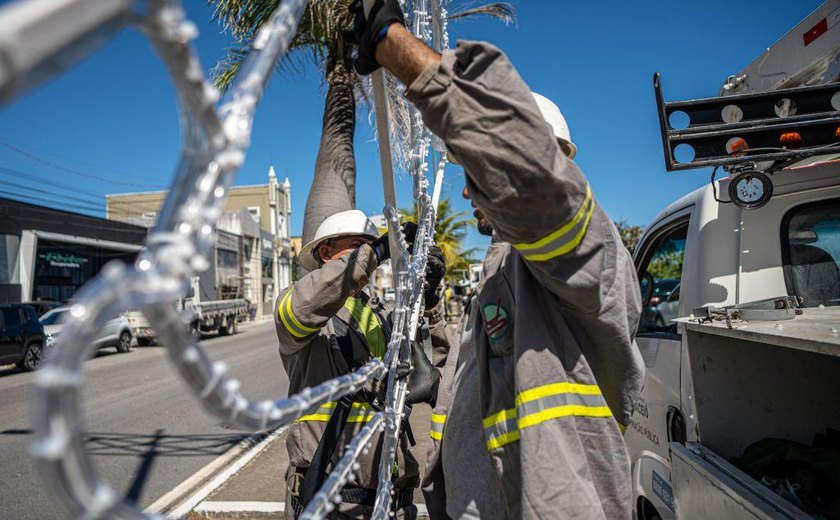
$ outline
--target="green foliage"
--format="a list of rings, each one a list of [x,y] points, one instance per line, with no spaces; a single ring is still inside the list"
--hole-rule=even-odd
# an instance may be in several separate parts
[[[615,221],[615,224],[618,230],[623,243],[628,250],[632,253],[634,250],[644,231],[642,227],[628,224],[624,219],[619,221]]]
[[[447,265],[447,279],[456,279],[458,270],[467,270],[470,264],[477,263],[473,256],[477,252],[477,248],[463,249],[463,242],[469,228],[475,225],[475,220],[466,216],[468,212],[453,212],[449,199],[440,199],[437,210],[437,219],[435,225],[435,243],[443,252]],[[417,206],[413,210],[401,209],[400,214],[403,220],[417,222]]]
[[[656,280],[665,279],[678,279],[681,277],[684,254],[684,249],[676,249],[668,251],[658,251],[648,266],[648,271]]]

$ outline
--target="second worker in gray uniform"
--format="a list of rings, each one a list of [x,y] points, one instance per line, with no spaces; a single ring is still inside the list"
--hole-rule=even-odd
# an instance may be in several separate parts
[[[419,108],[428,127],[443,140],[464,167],[469,194],[494,236],[484,263],[483,279],[460,324],[459,344],[451,346],[432,423],[433,446],[423,485],[431,518],[553,518],[630,519],[632,506],[629,458],[621,433],[629,422],[643,382],[644,367],[634,341],[641,306],[639,286],[632,261],[613,224],[597,202],[584,175],[567,155],[540,113],[531,92],[503,53],[487,43],[460,42],[457,49],[439,55],[406,30],[398,1],[378,0],[353,5],[356,16],[353,39],[359,45],[357,70],[364,75],[383,65],[409,87],[405,95]]]

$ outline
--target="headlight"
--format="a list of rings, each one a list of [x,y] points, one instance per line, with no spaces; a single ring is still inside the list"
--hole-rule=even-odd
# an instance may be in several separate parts
[[[55,341],[55,336],[51,334],[47,334],[45,337],[46,346],[48,347],[52,347],[54,345]]]

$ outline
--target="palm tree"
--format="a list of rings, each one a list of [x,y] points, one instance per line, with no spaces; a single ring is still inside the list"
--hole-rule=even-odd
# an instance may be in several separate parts
[[[294,67],[308,61],[322,67],[327,87],[320,144],[312,184],[305,208],[303,238],[304,244],[312,239],[317,228],[329,215],[355,207],[355,164],[353,138],[355,127],[356,98],[364,95],[362,83],[352,68],[351,50],[343,42],[342,34],[353,22],[347,8],[352,0],[310,0],[290,45],[290,51],[277,67]],[[223,91],[232,83],[257,31],[279,4],[281,0],[207,0],[214,10],[213,17],[227,30],[231,31],[237,43],[217,65],[214,71],[214,84]],[[508,3],[494,3],[450,14],[448,19],[453,20],[481,14],[493,16],[507,22],[514,21],[514,10]]]
[[[475,220],[471,218],[465,218],[468,212],[453,212],[449,199],[441,199],[438,203],[434,242],[442,250],[447,266],[447,279],[456,279],[458,271],[467,270],[470,264],[477,262],[473,257],[478,248],[463,249],[463,241],[469,228],[475,225]],[[417,209],[415,205],[414,210],[400,209],[400,214],[404,220],[417,222]]]

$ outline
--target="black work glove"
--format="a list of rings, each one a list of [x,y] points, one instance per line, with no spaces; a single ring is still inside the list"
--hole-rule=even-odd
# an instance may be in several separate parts
[[[386,260],[390,258],[389,234],[387,232],[370,243],[377,257],[378,262],[380,265]],[[409,253],[412,249],[417,231],[417,225],[412,222],[404,222],[401,226],[404,237],[409,246]]]
[[[441,249],[434,245],[429,247],[425,277],[424,300],[426,309],[433,309],[439,302],[440,298],[437,292],[440,284],[446,273],[446,265],[444,255]]]
[[[407,385],[408,393],[406,397],[406,404],[411,405],[419,403],[427,403],[434,407],[436,403],[440,375],[424,352],[422,342],[418,341],[411,341],[411,363],[412,367],[408,379]]]
[[[361,75],[368,75],[382,66],[375,60],[375,53],[376,47],[385,37],[389,26],[395,22],[405,25],[404,15],[398,0],[356,0],[350,4],[349,9],[354,16],[353,30],[345,33],[345,41],[358,46],[358,52],[354,63],[356,71]]]

